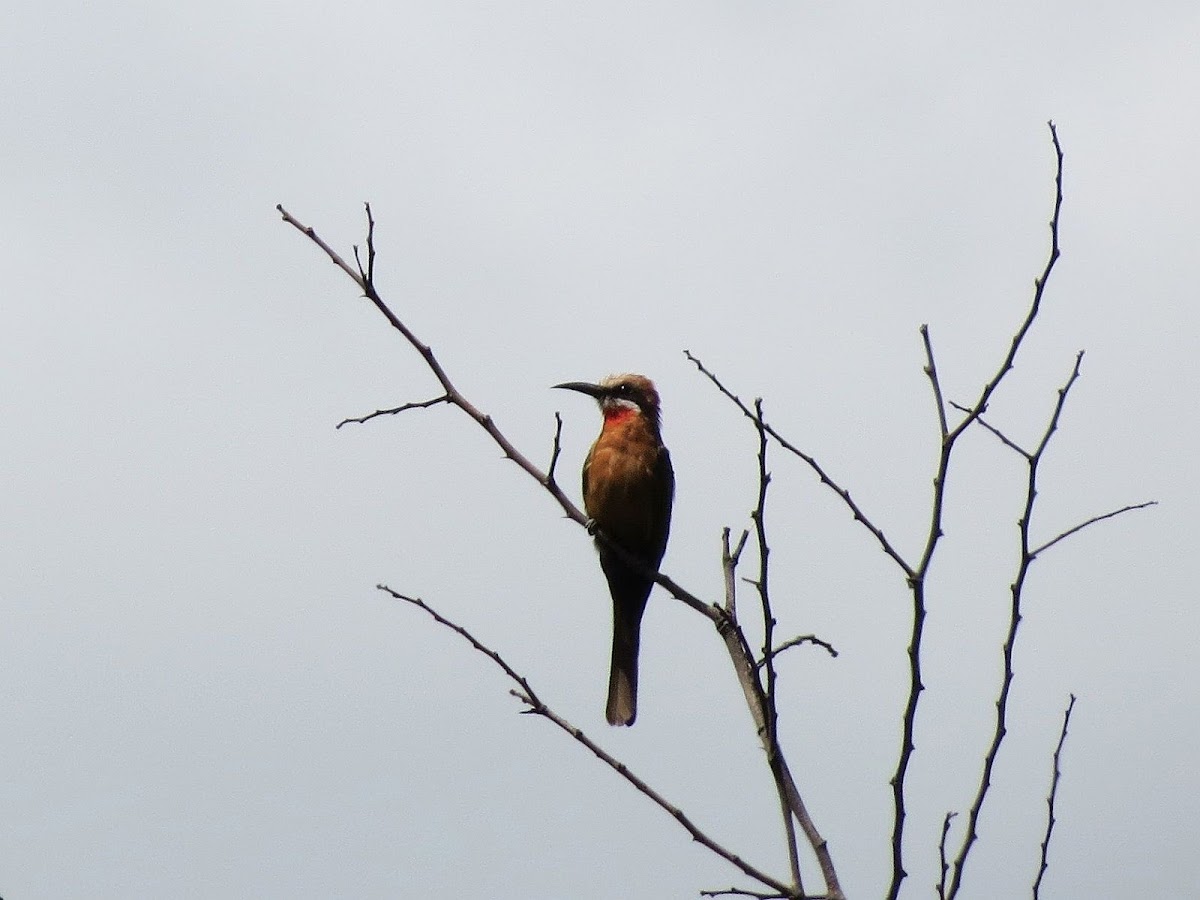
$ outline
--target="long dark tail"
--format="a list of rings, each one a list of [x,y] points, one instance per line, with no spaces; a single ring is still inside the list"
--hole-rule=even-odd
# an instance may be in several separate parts
[[[607,722],[612,725],[632,725],[636,719],[637,703],[638,661],[641,621],[645,606],[645,600],[633,605],[614,599],[613,616],[613,641],[606,711]]]

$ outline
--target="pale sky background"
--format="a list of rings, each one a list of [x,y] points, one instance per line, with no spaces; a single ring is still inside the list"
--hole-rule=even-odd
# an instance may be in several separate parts
[[[505,654],[549,702],[755,865],[786,872],[774,795],[725,653],[706,621],[658,591],[645,620],[639,723],[627,732],[603,724],[610,604],[588,539],[465,418],[444,407],[335,431],[338,420],[437,393],[429,373],[344,277],[274,213],[279,201],[343,250],[363,238],[362,200],[377,213],[380,288],[458,381],[536,461],[548,461],[555,410],[565,415],[562,480],[569,489],[600,420],[590,402],[548,386],[633,369],[658,381],[679,487],[666,571],[699,595],[719,595],[719,529],[745,527],[754,496],[754,434],[682,357],[691,349],[830,468],[907,554],[922,542],[937,435],[917,327],[930,323],[948,395],[970,399],[1006,347],[1046,256],[1054,161],[1045,122],[1054,118],[1067,154],[1061,259],[1040,321],[990,414],[1016,437],[1034,441],[1079,348],[1088,356],[1045,465],[1034,533],[1044,539],[1086,517],[1148,498],[1162,505],[1090,529],[1037,561],[1028,584],[1009,731],[963,897],[1026,897],[1036,871],[1053,747],[1069,692],[1080,696],[1067,746],[1045,898],[1200,897],[1196,568],[1200,483],[1195,472],[1200,206],[1200,12],[1194,2],[946,4],[714,3],[48,3],[10,6],[0,33],[0,234],[3,293],[0,485],[0,894],[5,898],[684,898],[745,881],[563,734],[520,711],[503,676],[453,635],[374,589],[379,581],[422,596]],[[818,632],[841,656],[794,650],[782,661],[783,731],[801,787],[853,898],[881,896],[889,874],[890,792],[906,678],[907,593],[897,571],[805,467],[776,453],[770,511],[781,633]],[[931,588],[925,696],[911,775],[907,897],[931,896],[941,814],[967,808],[990,729],[1024,473],[1021,461],[982,431],[963,440]]]

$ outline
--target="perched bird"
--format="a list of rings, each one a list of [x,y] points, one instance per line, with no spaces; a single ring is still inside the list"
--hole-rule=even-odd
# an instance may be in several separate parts
[[[584,463],[582,481],[585,510],[598,529],[651,572],[657,571],[667,545],[674,490],[674,472],[660,433],[660,400],[652,381],[636,373],[611,376],[598,384],[571,382],[554,386],[587,394],[597,399],[603,416],[602,428]],[[597,544],[601,567],[607,579],[613,603],[613,639],[606,717],[611,725],[632,725],[636,717],[637,673],[641,621],[654,581],[598,539]]]

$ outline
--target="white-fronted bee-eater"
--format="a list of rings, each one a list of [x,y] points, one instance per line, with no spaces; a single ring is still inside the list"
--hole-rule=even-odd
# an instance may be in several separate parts
[[[591,395],[598,401],[603,418],[602,430],[583,464],[582,487],[585,510],[600,532],[642,564],[642,570],[629,564],[619,553],[597,540],[601,567],[607,579],[613,603],[613,640],[606,717],[611,725],[632,725],[636,718],[640,625],[654,581],[646,572],[656,572],[667,546],[674,491],[674,475],[669,454],[660,437],[660,400],[652,381],[635,373],[612,376],[598,383],[570,382],[554,386]]]

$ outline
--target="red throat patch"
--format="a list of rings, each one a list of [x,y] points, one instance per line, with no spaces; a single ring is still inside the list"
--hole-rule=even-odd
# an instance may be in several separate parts
[[[612,405],[607,405],[602,409],[605,424],[606,426],[618,424],[626,420],[639,414],[639,410],[635,408],[621,404],[614,404]]]

